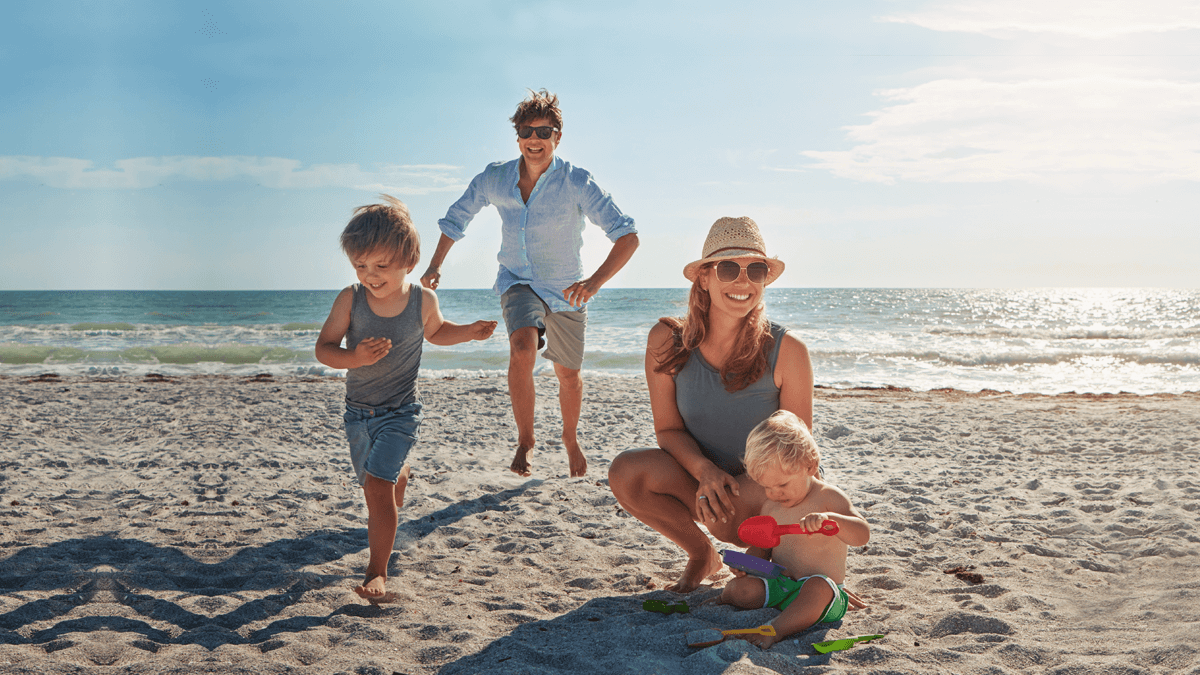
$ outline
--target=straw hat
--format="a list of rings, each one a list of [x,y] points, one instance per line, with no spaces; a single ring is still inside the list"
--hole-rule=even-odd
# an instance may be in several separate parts
[[[688,280],[694,282],[700,267],[708,263],[727,259],[750,256],[763,257],[769,269],[764,285],[768,285],[777,279],[784,270],[785,266],[783,262],[777,259],[767,257],[763,238],[756,223],[748,217],[721,217],[711,227],[703,248],[703,257],[699,260],[689,263],[684,267],[683,274]]]

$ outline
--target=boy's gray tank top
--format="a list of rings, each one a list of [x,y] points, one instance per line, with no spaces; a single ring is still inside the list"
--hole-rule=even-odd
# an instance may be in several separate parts
[[[783,335],[787,329],[772,322],[769,331],[775,343],[768,355],[767,367],[762,376],[746,388],[736,392],[726,392],[719,371],[708,363],[697,349],[692,352],[687,362],[675,376],[676,400],[678,410],[689,432],[698,443],[704,455],[727,473],[736,476],[746,472],[742,460],[748,435],[755,426],[779,409],[779,390],[774,381],[774,372]]]
[[[366,286],[355,284],[350,322],[346,337],[346,349],[353,350],[363,339],[377,337],[390,338],[392,346],[388,354],[376,363],[347,370],[347,405],[360,408],[396,408],[417,400],[417,377],[420,366],[423,342],[422,303],[423,292],[419,284],[411,284],[408,304],[400,314],[394,317],[379,317],[368,307]]]

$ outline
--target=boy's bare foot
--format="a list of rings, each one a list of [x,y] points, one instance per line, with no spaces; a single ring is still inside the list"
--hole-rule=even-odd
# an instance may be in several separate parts
[[[666,587],[666,590],[678,593],[687,593],[693,591],[703,582],[705,578],[720,571],[723,565],[721,558],[714,548],[710,546],[704,558],[690,558],[680,579],[675,583]]]
[[[397,598],[396,594],[386,591],[386,577],[382,575],[368,575],[366,581],[361,585],[353,589],[356,594],[374,604],[396,602]]]
[[[388,591],[378,597],[367,599],[372,605],[389,604],[398,602],[399,597],[395,592]]]
[[[563,443],[568,456],[570,472],[570,477],[581,477],[586,475],[587,469],[587,461],[576,439],[571,439],[563,438]]]
[[[411,475],[411,469],[409,465],[405,463],[397,479],[394,489],[394,498],[397,509],[403,507],[406,489]]]
[[[517,449],[513,460],[510,466],[510,470],[515,473],[522,476],[527,477],[531,476],[531,465],[529,461],[529,456],[532,452],[532,446],[519,445]]]

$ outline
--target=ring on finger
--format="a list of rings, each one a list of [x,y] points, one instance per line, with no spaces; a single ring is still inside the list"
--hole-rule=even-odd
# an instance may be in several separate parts
[[[700,495],[697,499],[708,500],[708,497],[705,495]]]

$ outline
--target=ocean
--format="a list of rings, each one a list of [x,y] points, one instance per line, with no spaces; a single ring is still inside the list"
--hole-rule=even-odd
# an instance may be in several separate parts
[[[1200,390],[1200,291],[1161,289],[818,289],[768,288],[766,295],[768,317],[795,330],[809,347],[817,384],[837,388],[894,386],[921,390],[952,388],[967,391],[994,390],[1021,393],[1175,393]],[[211,374],[345,375],[318,363],[312,355],[316,337],[337,291],[0,291],[0,375],[29,376],[42,374],[116,376]],[[646,334],[659,317],[684,313],[687,289],[603,289],[590,305],[584,372],[620,376],[641,376]],[[425,346],[422,375],[427,377],[496,375],[505,372],[508,352],[498,300],[490,290],[440,290],[439,297],[444,316],[459,323],[489,318],[502,322],[493,339],[449,347]],[[539,360],[539,373],[553,372],[549,362]]]

